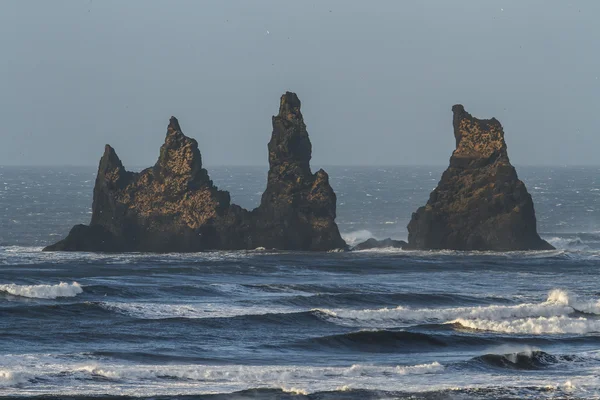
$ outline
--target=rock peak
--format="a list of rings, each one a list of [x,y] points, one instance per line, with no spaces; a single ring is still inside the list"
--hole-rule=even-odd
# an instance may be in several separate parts
[[[506,146],[503,128],[499,121],[494,118],[490,119],[479,119],[474,117],[465,110],[464,106],[460,104],[452,106],[454,135],[456,140],[456,149],[452,158],[481,159],[488,159],[503,156],[507,157]]]
[[[456,104],[452,106],[452,109],[453,113],[457,114],[461,114],[466,112],[464,106],[461,104]]]
[[[300,110],[301,108],[301,103],[298,97],[295,93],[291,92],[287,92],[281,96],[279,112],[278,117],[282,118],[288,121],[298,120],[302,121],[303,117]]]
[[[107,171],[111,169],[123,169],[123,165],[115,150],[108,144],[106,144],[104,153],[100,161],[100,171]]]
[[[177,177],[187,184],[178,186],[181,191],[189,189],[188,183],[193,183],[193,188],[205,183],[212,184],[206,170],[202,168],[202,158],[196,140],[188,137],[182,132],[177,118],[172,116],[169,121],[166,138],[164,143],[161,148],[159,158],[154,168],[155,175],[163,179],[167,178],[172,179]]]
[[[270,142],[268,144],[270,167],[271,165],[270,174],[278,175],[282,173],[292,180],[291,176],[302,175],[311,175],[309,164],[312,152],[312,147],[304,121],[300,110],[301,104],[297,95],[291,92],[287,92],[281,96],[279,114],[272,119],[273,130]],[[289,173],[293,168],[294,174]],[[284,165],[286,168],[279,168]]]
[[[169,122],[167,133],[174,132],[182,132],[177,118],[173,116],[171,116]]]

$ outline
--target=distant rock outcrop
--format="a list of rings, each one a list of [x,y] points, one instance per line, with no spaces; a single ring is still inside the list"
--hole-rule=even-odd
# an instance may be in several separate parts
[[[254,211],[256,224],[253,246],[258,247],[285,249],[325,250],[346,247],[335,222],[336,214],[336,196],[330,185],[327,173],[321,169],[314,174],[310,170],[310,161],[312,154],[312,148],[300,108],[301,104],[296,94],[288,92],[281,97],[279,113],[272,118],[273,131],[268,147],[270,164],[266,191],[263,193],[260,206]]]
[[[399,248],[401,249],[407,247],[407,242],[400,240],[396,240],[388,238],[382,240],[378,240],[374,238],[371,238],[354,246],[351,250],[363,250],[383,248]]]
[[[498,251],[519,250],[539,250],[554,249],[551,245],[540,238],[537,232],[533,201],[523,182],[518,179],[517,174],[508,157],[503,129],[499,121],[493,118],[489,120],[480,120],[467,113],[462,105],[455,105],[452,109],[454,114],[453,121],[456,148],[450,160],[450,166],[443,174],[438,185],[431,194],[428,203],[414,212],[408,226],[410,247],[417,249],[494,250]]]
[[[294,250],[328,250],[346,247],[334,220],[336,213],[336,197],[328,182],[328,175],[322,170],[313,175],[310,171],[311,145],[300,111],[300,102],[295,94],[289,92],[282,96],[279,115],[273,118],[273,135],[269,145],[270,168],[267,189],[258,208],[251,212],[231,203],[229,192],[218,190],[203,167],[197,142],[183,134],[176,118],[172,116],[158,161],[154,166],[137,173],[126,171],[114,150],[107,145],[100,164],[94,189],[91,224],[74,226],[66,239],[43,249],[49,251],[161,252],[192,252],[208,250],[252,249],[258,247]]]

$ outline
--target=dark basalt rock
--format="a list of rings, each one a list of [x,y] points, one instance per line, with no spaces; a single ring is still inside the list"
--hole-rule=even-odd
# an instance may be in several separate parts
[[[208,250],[252,249],[258,247],[295,250],[328,250],[346,247],[334,220],[336,213],[336,197],[323,170],[313,175],[310,171],[311,145],[300,111],[300,103],[296,95],[288,92],[282,97],[279,116],[273,117],[273,136],[269,145],[270,168],[267,189],[258,208],[250,212],[230,202],[230,194],[217,189],[203,166],[197,142],[183,134],[176,117],[171,118],[157,164],[138,173],[127,172],[114,150],[107,145],[100,163],[94,189],[91,224],[74,226],[66,239],[43,249],[47,251],[161,252],[192,252]]]
[[[537,231],[533,201],[523,182],[518,179],[516,171],[509,161],[503,129],[499,121],[493,118],[489,120],[480,120],[467,113],[462,105],[455,105],[452,109],[454,114],[453,121],[456,148],[450,160],[450,166],[443,174],[438,185],[431,194],[428,203],[414,212],[408,226],[410,247],[417,249],[492,250],[498,251],[519,250],[546,250],[554,248],[539,237]]]
[[[266,191],[263,193],[260,206],[253,211],[257,223],[255,239],[250,247],[259,247],[283,249],[324,250],[345,248],[346,244],[341,237],[335,221],[336,215],[336,196],[330,185],[327,173],[321,169],[314,174],[310,171],[310,161],[312,154],[312,148],[300,108],[301,104],[296,94],[288,92],[281,99],[279,113],[272,118],[273,131],[271,139],[268,145],[270,166]]]
[[[362,250],[382,248],[399,248],[401,249],[407,247],[407,242],[400,240],[395,240],[388,238],[382,240],[378,240],[374,238],[371,238],[367,240],[358,244],[351,249],[354,250]]]

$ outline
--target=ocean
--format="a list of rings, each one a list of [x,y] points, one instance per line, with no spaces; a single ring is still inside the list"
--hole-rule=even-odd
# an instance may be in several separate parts
[[[376,250],[353,252],[312,253],[263,250],[182,254],[41,253],[42,247],[63,238],[75,223],[89,223],[96,167],[0,167],[0,397],[207,399],[393,399],[600,398],[600,167],[516,167],[534,200],[540,235],[558,249],[539,252],[479,252]],[[350,245],[370,237],[406,239],[410,214],[425,203],[445,167],[337,167],[326,167],[338,199],[338,226]],[[257,206],[266,184],[266,167],[213,167],[208,172],[218,186],[231,192],[233,201],[249,209]]]

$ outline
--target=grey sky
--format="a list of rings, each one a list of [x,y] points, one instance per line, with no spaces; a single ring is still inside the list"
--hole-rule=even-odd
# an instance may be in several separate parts
[[[314,165],[342,164],[446,164],[454,147],[451,125],[451,105],[462,102],[470,113],[480,118],[497,117],[504,125],[511,158],[515,164],[599,164],[600,130],[600,1],[478,1],[346,1],[226,1],[109,1],[6,1],[0,2],[0,120],[0,165],[96,165],[106,142],[114,146],[126,166],[154,164],[171,114],[178,117],[185,133],[197,139],[206,165],[266,165],[272,115],[277,112],[279,96],[286,90],[298,92],[313,145]]]

